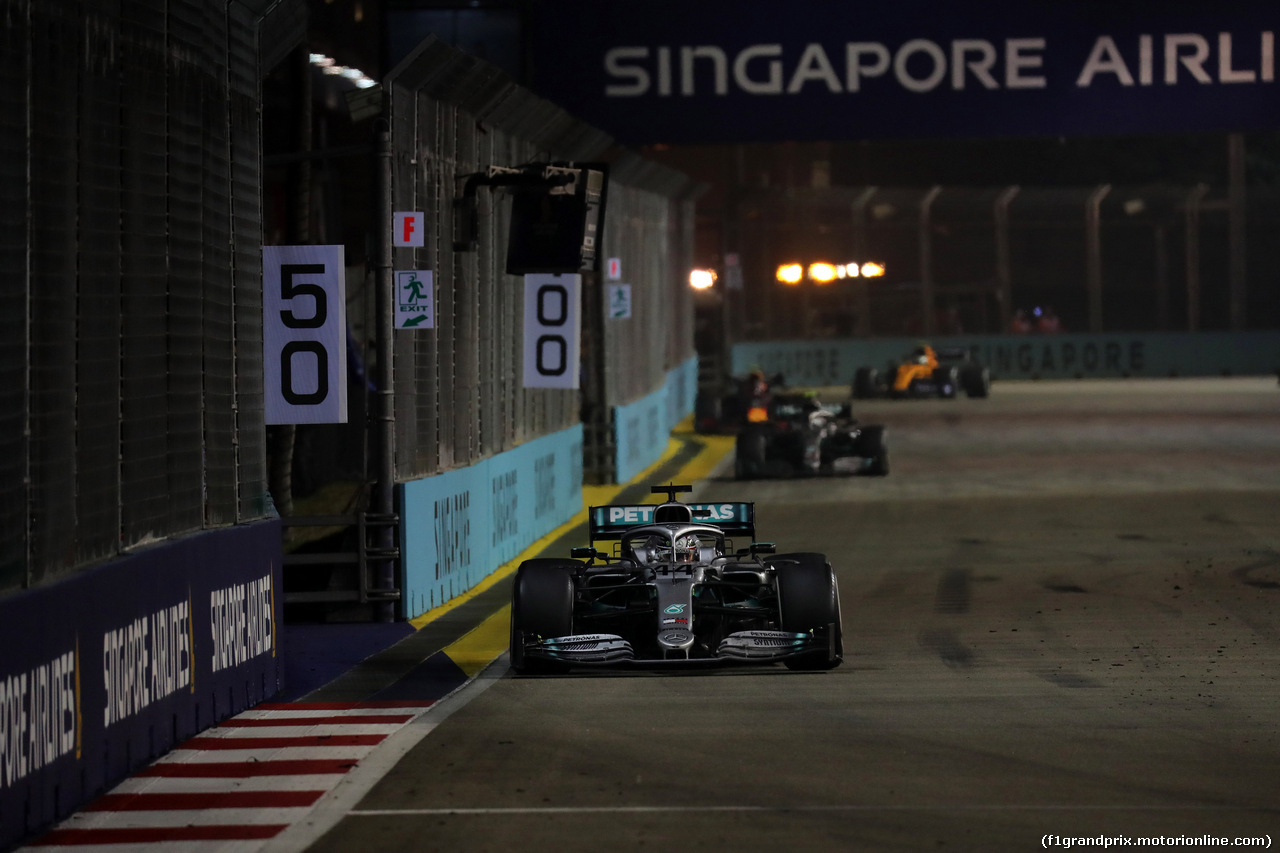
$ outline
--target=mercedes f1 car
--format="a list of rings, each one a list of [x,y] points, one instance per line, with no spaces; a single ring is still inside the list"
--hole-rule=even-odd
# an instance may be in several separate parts
[[[591,507],[588,519],[590,545],[571,549],[572,559],[533,559],[521,563],[514,580],[511,619],[510,661],[517,673],[562,672],[575,667],[764,664],[780,662],[792,670],[826,670],[841,664],[843,656],[839,594],[833,569],[823,554],[806,552],[777,555],[773,543],[755,542],[754,503],[685,504],[675,499],[688,485],[653,486],[668,499],[660,505],[616,505]]]
[[[970,398],[984,398],[989,395],[991,380],[989,368],[974,361],[968,349],[961,347],[936,349],[927,345],[921,345],[900,362],[890,362],[884,374],[871,367],[861,367],[856,370],[851,391],[855,399],[878,397],[903,398],[912,397],[935,397],[953,399],[961,389]]]
[[[806,394],[780,394],[772,397],[756,417],[750,418],[737,436],[735,450],[735,476],[740,479],[770,476],[811,475],[840,472],[884,476],[890,472],[884,426],[859,424],[851,415],[848,404],[835,407],[822,404],[814,396]]]

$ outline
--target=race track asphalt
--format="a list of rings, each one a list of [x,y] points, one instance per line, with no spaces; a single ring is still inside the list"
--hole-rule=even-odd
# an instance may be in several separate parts
[[[1274,838],[1280,827],[1280,391],[1273,379],[997,384],[989,400],[864,403],[854,414],[889,426],[893,469],[889,477],[738,483],[712,478],[699,497],[755,499],[761,533],[785,550],[823,550],[840,576],[847,661],[829,674],[799,675],[775,667],[682,675],[631,673],[519,678],[497,663],[469,688],[473,691],[307,848],[316,851],[399,850],[1024,850],[1074,839]]]

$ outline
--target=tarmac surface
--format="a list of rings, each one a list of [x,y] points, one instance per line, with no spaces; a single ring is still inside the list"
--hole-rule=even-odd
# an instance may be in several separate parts
[[[771,666],[690,673],[592,672],[550,677],[515,677],[505,662],[510,573],[410,634],[404,626],[347,626],[286,634],[284,650],[301,681],[269,714],[331,713],[295,710],[330,705],[414,708],[268,839],[192,850],[332,851],[867,850],[1018,850],[1092,843],[1267,847],[1280,833],[1280,410],[1275,378],[994,384],[990,400],[859,402],[854,413],[864,422],[888,425],[890,476],[734,482],[706,461],[731,449],[731,439],[693,440],[648,478],[662,483],[702,466],[697,498],[756,501],[759,538],[778,542],[779,551],[822,550],[838,571],[846,662],[828,673],[802,674]],[[572,527],[539,546],[546,554],[564,554],[585,535]],[[627,493],[593,503],[637,501],[648,482]]]

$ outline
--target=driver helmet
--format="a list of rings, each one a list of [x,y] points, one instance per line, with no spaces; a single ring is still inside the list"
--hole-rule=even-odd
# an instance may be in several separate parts
[[[652,536],[649,543],[652,562],[691,563],[697,562],[699,550],[699,539],[694,535],[690,534],[676,538],[674,554],[672,552],[669,541],[664,537]]]

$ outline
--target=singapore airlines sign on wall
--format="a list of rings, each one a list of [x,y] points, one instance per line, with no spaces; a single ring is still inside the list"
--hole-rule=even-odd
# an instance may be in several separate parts
[[[0,715],[0,849],[50,821],[189,736],[279,691],[283,668],[278,654],[281,569],[279,521],[273,520],[216,530],[144,549],[0,602]]]
[[[547,0],[532,29],[536,90],[628,143],[676,143],[856,138],[1069,135],[1251,129],[1277,126],[1275,36],[1280,29],[1280,4],[1247,1],[1193,9],[1187,4],[1081,2],[1049,5],[1005,2],[959,5],[943,2],[907,3],[747,0],[650,0],[643,4],[603,4],[586,0]],[[583,62],[551,61],[567,42]]]

